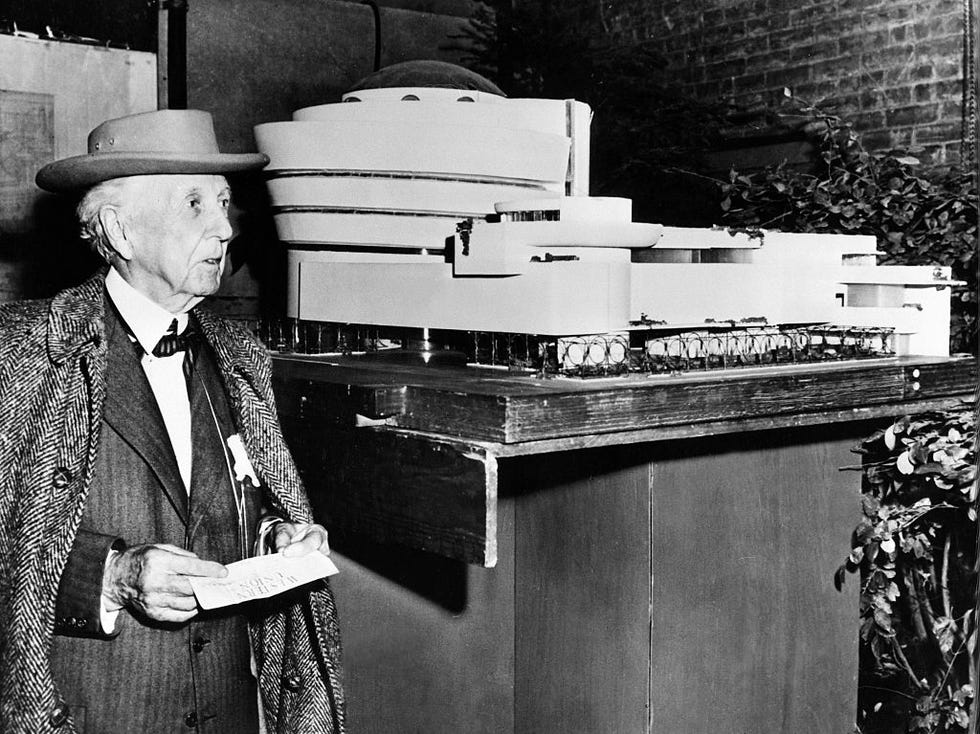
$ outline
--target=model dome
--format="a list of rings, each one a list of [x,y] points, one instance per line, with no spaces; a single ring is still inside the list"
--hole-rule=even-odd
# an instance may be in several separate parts
[[[402,88],[424,88],[431,87],[477,91],[502,96],[507,96],[498,86],[480,74],[455,64],[433,60],[414,60],[389,65],[365,77],[353,85],[347,93],[370,89],[389,88],[393,87]]]

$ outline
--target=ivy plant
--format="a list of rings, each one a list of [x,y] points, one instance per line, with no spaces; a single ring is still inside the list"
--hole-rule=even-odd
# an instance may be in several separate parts
[[[860,574],[861,664],[858,723],[864,733],[942,734],[967,731],[976,684],[971,654],[976,644],[977,445],[974,407],[966,404],[960,409],[907,416],[864,440],[855,450],[863,456],[862,517],[854,532],[851,552],[836,573],[835,582],[839,590],[849,573]]]
[[[804,105],[799,111],[813,118],[809,128],[818,152],[813,170],[801,170],[782,163],[746,175],[732,170],[727,181],[720,182],[722,218],[727,225],[739,228],[769,228],[789,231],[864,234],[876,235],[883,264],[936,265],[951,266],[953,277],[965,284],[954,288],[951,319],[951,351],[977,353],[977,186],[972,172],[934,168],[925,173],[914,151],[870,152],[865,149],[858,134],[841,118]]]

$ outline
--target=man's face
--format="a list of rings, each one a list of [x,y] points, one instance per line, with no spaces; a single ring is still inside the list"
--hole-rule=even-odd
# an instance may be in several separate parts
[[[124,207],[127,238],[132,242],[132,256],[127,264],[128,280],[135,288],[174,313],[185,310],[219,288],[226,251],[232,232],[228,217],[230,190],[224,177],[217,175],[154,175],[132,177]]]

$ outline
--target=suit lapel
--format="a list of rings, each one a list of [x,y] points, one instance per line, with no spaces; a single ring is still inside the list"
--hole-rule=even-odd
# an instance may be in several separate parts
[[[271,364],[265,350],[248,334],[201,308],[194,310],[203,333],[214,352],[219,374],[227,390],[231,408],[249,456],[261,482],[268,490],[275,510],[295,522],[311,521],[312,515],[309,503],[304,494],[296,489],[303,486],[298,473],[284,442],[276,413],[274,398],[271,387]]]
[[[188,503],[187,496],[163,419],[133,345],[112,304],[106,303],[106,327],[108,347],[107,376],[107,390],[104,419],[147,463],[159,481],[163,490],[181,519],[186,525],[188,517]]]

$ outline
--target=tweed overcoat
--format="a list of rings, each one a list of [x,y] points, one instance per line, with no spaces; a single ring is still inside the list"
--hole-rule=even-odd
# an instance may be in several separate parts
[[[55,688],[48,657],[54,626],[57,588],[82,517],[99,447],[106,382],[104,271],[79,286],[65,290],[52,299],[0,305],[0,611],[0,730],[7,734],[62,734],[73,729],[71,720],[65,718],[62,695]],[[250,627],[267,730],[283,734],[330,734],[344,732],[344,702],[340,676],[340,647],[335,605],[329,587],[325,584]],[[213,349],[239,431],[272,509],[296,523],[311,521],[311,511],[294,464],[282,437],[271,387],[271,362],[261,345],[240,326],[198,308],[194,310],[203,335]]]

